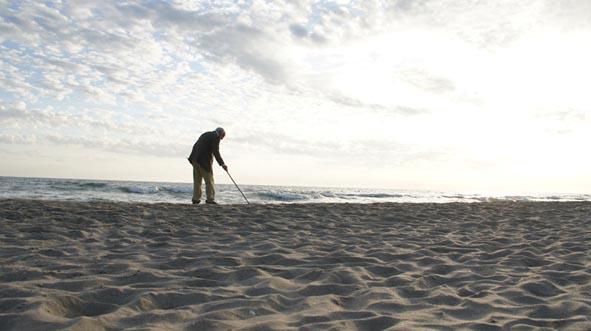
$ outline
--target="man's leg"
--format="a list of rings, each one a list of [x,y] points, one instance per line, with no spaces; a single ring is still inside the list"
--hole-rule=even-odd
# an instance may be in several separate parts
[[[215,188],[214,183],[213,172],[209,172],[204,169],[200,167],[201,174],[205,182],[205,186],[207,201],[211,201],[210,202],[215,200]]]
[[[191,164],[193,164],[193,174],[194,188],[192,201],[200,201],[202,194],[202,189],[201,187],[203,178],[200,171],[199,172],[199,167],[197,163],[196,162]]]

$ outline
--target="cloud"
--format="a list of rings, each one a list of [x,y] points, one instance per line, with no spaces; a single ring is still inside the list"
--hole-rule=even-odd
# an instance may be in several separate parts
[[[438,77],[431,74],[422,70],[414,69],[409,69],[402,72],[401,73],[402,80],[420,89],[432,92],[439,93],[450,92],[455,90],[455,86],[453,82],[449,79],[442,77]]]
[[[265,155],[273,155],[279,158],[283,156],[293,156],[304,159],[310,159],[319,164],[346,164],[350,166],[375,166],[386,167],[405,166],[419,162],[438,162],[446,160],[450,154],[450,150],[445,150],[400,142],[393,139],[386,140],[380,139],[365,138],[353,141],[339,141],[327,137],[323,138],[321,133],[307,137],[294,137],[290,135],[277,133],[272,131],[260,131],[255,133],[245,134],[239,134],[232,138],[233,149],[240,150],[245,154],[250,150],[264,151]]]
[[[259,75],[273,84],[292,86],[307,84],[294,75],[298,70],[299,63],[287,56],[291,48],[299,46],[290,42],[290,36],[322,43],[330,40],[330,45],[338,45],[352,38],[357,38],[372,30],[366,28],[363,19],[376,16],[383,7],[355,7],[328,3],[316,4],[305,2],[283,5],[296,9],[291,14],[279,15],[268,7],[255,3],[250,6],[229,5],[191,6],[181,2],[171,3],[146,3],[136,4],[96,1],[57,4],[51,7],[41,3],[24,1],[17,11],[1,11],[2,18],[18,31],[9,35],[7,40],[23,44],[6,60],[15,69],[19,79],[8,79],[4,81],[11,91],[32,100],[40,94],[44,96],[57,95],[59,101],[77,93],[84,93],[88,98],[114,105],[119,101],[130,102],[146,100],[155,95],[162,95],[173,89],[173,84],[189,72],[179,72],[168,80],[171,84],[162,84],[160,77],[163,72],[171,72],[179,60],[195,63],[204,62],[216,62],[223,65],[234,64],[249,72]],[[418,6],[400,0],[390,9],[398,15],[399,11],[409,12]],[[22,67],[28,67],[29,74],[23,77]],[[306,21],[305,25],[292,20]]]
[[[567,31],[570,30],[574,30],[587,29],[591,27],[591,22],[589,14],[591,11],[591,4],[589,1],[581,0],[564,0],[562,1],[544,1],[543,12],[544,16],[547,17],[549,22],[560,25],[561,28]]]
[[[28,134],[30,135],[0,133],[0,143],[16,145],[36,145],[51,144],[59,146],[74,146],[86,148],[90,150],[97,150],[124,154],[129,155],[138,155],[164,157],[173,157],[181,159],[187,152],[187,148],[178,144],[167,142],[149,141],[149,142],[136,139],[110,139],[102,137],[90,136],[80,136],[66,135],[58,133],[42,134]]]
[[[198,40],[197,44],[199,48],[205,50],[206,58],[215,61],[224,61],[234,63],[247,70],[257,73],[272,82],[281,83],[287,79],[283,65],[271,56],[266,53],[272,44],[272,37],[261,30],[257,28],[241,24],[237,24],[220,29],[209,34],[205,34]]]
[[[292,33],[295,37],[300,38],[307,37],[308,35],[308,31],[303,25],[294,23],[289,26],[289,28]]]
[[[25,102],[21,101],[19,101],[9,104],[0,104],[0,121],[4,119],[17,118],[24,118],[26,115],[26,108],[27,106]]]
[[[56,131],[64,129],[97,130],[102,130],[98,132],[113,132],[135,136],[155,133],[154,127],[141,123],[135,123],[125,115],[121,114],[117,115],[111,112],[104,110],[85,110],[67,111],[63,110],[59,111],[50,106],[42,109],[36,108],[28,108],[26,104],[22,101],[18,101],[11,104],[4,104],[0,105],[0,122],[6,129],[13,128],[45,128],[51,131]]]
[[[385,112],[389,114],[396,115],[415,115],[430,112],[426,109],[415,108],[406,106],[387,106],[380,104],[365,103],[357,99],[340,94],[338,92],[334,92],[331,94],[327,94],[328,98],[335,103],[339,105],[373,111],[380,111]]]
[[[181,158],[187,153],[187,149],[174,143],[157,141],[144,141],[140,139],[96,139],[99,137],[72,136],[57,134],[50,134],[43,137],[43,141],[47,141],[59,145],[71,145],[93,149],[97,149],[115,153],[139,155],[147,155],[163,157],[177,157]]]
[[[545,112],[537,115],[534,119],[538,124],[545,128],[545,132],[552,135],[566,135],[587,130],[587,125],[588,121],[591,117],[584,111],[580,109],[563,109],[565,110],[560,110]]]

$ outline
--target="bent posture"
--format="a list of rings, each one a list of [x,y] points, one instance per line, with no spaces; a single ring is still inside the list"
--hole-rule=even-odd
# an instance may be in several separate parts
[[[225,164],[220,154],[219,149],[220,140],[225,137],[225,130],[222,128],[218,128],[213,131],[203,133],[194,145],[191,153],[188,159],[193,167],[194,190],[193,194],[192,203],[196,204],[200,203],[202,192],[201,185],[204,180],[206,189],[206,203],[216,204],[215,199],[215,191],[212,164],[214,155],[218,164],[227,171],[228,168]]]

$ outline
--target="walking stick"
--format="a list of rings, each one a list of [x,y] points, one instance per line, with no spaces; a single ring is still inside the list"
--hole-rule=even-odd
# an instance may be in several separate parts
[[[229,176],[234,184],[240,192],[245,200],[246,200],[247,204],[250,204],[246,197],[242,191],[238,186],[228,171],[226,169],[226,172]]]

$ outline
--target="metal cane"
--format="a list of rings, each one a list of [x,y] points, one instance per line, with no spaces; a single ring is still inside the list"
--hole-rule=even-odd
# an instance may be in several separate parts
[[[228,171],[226,169],[226,172],[229,176],[234,184],[240,192],[247,203],[248,204],[250,204],[246,197],[242,191],[236,183]]]

